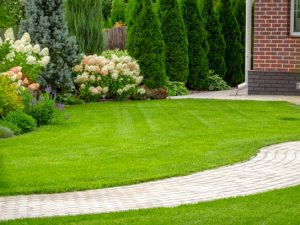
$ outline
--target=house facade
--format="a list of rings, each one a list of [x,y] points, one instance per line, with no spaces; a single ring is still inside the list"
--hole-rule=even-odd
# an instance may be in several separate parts
[[[252,70],[248,74],[248,90],[249,94],[291,95],[300,95],[300,0],[255,0],[254,7],[254,21],[253,66]]]

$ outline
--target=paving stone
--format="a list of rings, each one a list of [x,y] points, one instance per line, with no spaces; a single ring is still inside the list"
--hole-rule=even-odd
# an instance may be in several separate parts
[[[0,197],[0,220],[9,220],[21,218],[28,218],[71,215],[88,214],[112,212],[159,207],[172,207],[184,204],[189,204],[225,198],[242,196],[298,185],[300,184],[300,142],[291,142],[271,146],[261,149],[257,156],[246,162],[205,171],[182,177],[177,177],[156,181],[127,186],[77,192],[22,196]]]

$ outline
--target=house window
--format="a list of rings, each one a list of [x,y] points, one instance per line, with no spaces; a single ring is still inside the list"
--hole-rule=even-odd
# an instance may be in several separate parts
[[[296,36],[300,37],[300,0],[291,0],[291,34],[292,36]]]

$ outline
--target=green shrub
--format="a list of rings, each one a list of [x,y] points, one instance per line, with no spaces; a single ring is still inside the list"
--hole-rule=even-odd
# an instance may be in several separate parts
[[[81,52],[87,54],[100,54],[103,49],[103,39],[102,28],[103,24],[102,11],[102,1],[96,0],[66,0],[65,4],[66,12],[66,18],[68,22],[70,33],[75,36],[79,45]]]
[[[188,43],[186,30],[181,11],[178,4],[178,0],[159,0],[158,5],[158,9],[160,18],[162,34],[164,39],[165,46],[166,52],[166,58],[165,62],[167,75],[171,81],[178,81],[186,83],[189,72],[188,61]]]
[[[0,126],[8,128],[16,135],[17,135],[21,134],[21,129],[15,124],[9,121],[1,120],[0,121]]]
[[[33,102],[33,103],[29,109],[29,110],[27,113],[33,117],[36,121],[38,126],[45,125],[49,124],[52,119],[54,115],[55,105],[55,101],[50,98],[49,94],[45,94],[40,96],[39,97],[36,101]]]
[[[115,49],[113,50],[107,50],[102,52],[101,55],[106,58],[109,59],[111,59],[113,55],[118,56],[116,57],[129,56],[129,54],[127,50],[123,50]]]
[[[0,126],[0,139],[9,138],[14,136],[14,134],[9,128]]]
[[[207,88],[207,84],[209,68],[207,54],[208,56],[209,46],[207,40],[207,34],[204,26],[203,19],[201,15],[197,0],[183,0],[183,5],[182,7],[185,24],[187,30],[189,47],[189,73],[187,85],[190,89],[198,90],[202,90]]]
[[[23,108],[22,101],[21,97],[18,95],[17,90],[18,92],[18,88],[17,84],[12,82],[8,77],[0,75],[0,118],[4,116],[11,111],[17,110]]]
[[[170,97],[171,96],[177,96],[186,95],[190,93],[189,90],[188,90],[183,82],[173,81],[168,81],[165,87]]]
[[[109,21],[110,26],[114,26],[115,23],[120,22],[125,22],[125,14],[126,6],[123,0],[113,0],[112,3],[111,15]]]
[[[142,0],[142,9],[137,19],[133,21],[133,26],[129,30],[127,43],[127,47],[129,54],[133,57],[138,60],[141,70],[141,75],[144,76],[144,83],[147,87],[152,88],[156,88],[163,87],[166,82],[165,57],[165,48],[163,38],[161,33],[159,20],[157,14],[154,12],[152,2],[151,0]]]
[[[209,81],[209,85],[208,87],[209,91],[213,91],[228,90],[230,89],[230,87],[219,75],[215,74],[213,70],[210,70],[209,73],[209,78],[208,83]]]
[[[32,131],[36,129],[37,125],[37,124],[34,118],[31,116],[19,110],[18,111],[14,111],[9,113],[5,116],[3,120],[6,121],[8,121],[14,124],[20,128],[21,129],[21,133],[27,133]]]
[[[210,49],[208,55],[209,63],[209,67],[212,71],[213,70],[223,78],[225,77],[226,71],[226,65],[225,60],[224,58],[226,49],[226,45],[223,34],[222,33],[222,27],[220,23],[219,18],[216,11],[214,9],[214,2],[211,0],[205,0],[204,2],[203,15],[204,22],[207,33],[207,38],[209,45]]]
[[[243,73],[242,69],[243,59],[243,49],[241,43],[241,35],[238,23],[234,13],[234,10],[232,5],[232,1],[222,0],[222,5],[220,15],[220,19],[222,26],[222,32],[224,36],[226,44],[225,58],[227,70],[224,80],[230,85],[233,86],[237,85],[243,81]]]

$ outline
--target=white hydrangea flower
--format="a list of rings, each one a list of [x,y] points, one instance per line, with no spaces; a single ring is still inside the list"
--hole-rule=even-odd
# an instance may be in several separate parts
[[[28,32],[25,32],[20,40],[23,44],[26,44],[31,42],[31,40],[30,36]]]
[[[138,93],[142,95],[144,95],[146,91],[145,90],[144,88],[140,88],[139,90],[138,88]]]
[[[114,72],[112,75],[112,79],[117,80],[119,76],[118,73]]]
[[[104,87],[103,89],[102,87],[102,92],[105,94],[107,94],[109,90],[109,88],[108,87]]]
[[[97,78],[93,75],[92,74],[89,78],[90,81],[94,82],[96,79]]]
[[[49,56],[49,49],[47,48],[45,48],[41,50],[40,55],[41,56]]]
[[[45,56],[40,60],[40,64],[44,67],[48,67],[47,66],[50,62],[50,57],[49,56]]]
[[[120,96],[121,95],[123,94],[123,90],[122,89],[118,89],[117,92]]]
[[[6,57],[7,60],[11,60],[15,57],[15,53],[13,52],[11,52],[7,54]]]
[[[14,36],[14,32],[12,28],[10,28],[6,30],[4,35],[5,41],[10,41],[14,42],[15,38]]]
[[[32,56],[27,56],[27,59],[26,60],[29,65],[32,65],[37,63],[36,60],[36,58]]]
[[[30,44],[29,44],[25,46],[24,51],[27,53],[31,54],[33,49],[33,46]]]
[[[40,45],[36,44],[36,46],[35,44],[32,50],[34,53],[39,54],[41,51]]]
[[[85,84],[81,84],[80,88],[83,89],[87,88],[86,87]]]
[[[21,43],[19,44],[14,47],[17,52],[22,52],[20,53],[25,52],[25,45]]]

